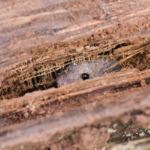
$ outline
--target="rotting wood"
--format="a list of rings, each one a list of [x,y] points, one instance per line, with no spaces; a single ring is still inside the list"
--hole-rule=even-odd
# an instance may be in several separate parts
[[[94,138],[91,143],[90,148],[95,145],[94,140],[101,135],[98,134],[103,134],[103,140],[108,140],[108,134],[106,131],[110,132],[111,127],[109,127],[111,123],[116,121],[120,121],[126,125],[130,122],[131,129],[124,128],[124,132],[121,133],[121,137],[128,132],[131,134],[134,132],[138,132],[138,130],[144,127],[148,132],[149,121],[150,119],[148,111],[149,109],[150,93],[149,95],[150,88],[136,92],[128,93],[127,97],[123,96],[118,98],[117,97],[118,103],[112,103],[106,106],[101,107],[101,103],[95,102],[91,105],[84,106],[75,110],[71,111],[70,112],[47,118],[43,118],[20,124],[21,125],[16,125],[0,129],[0,141],[1,149],[20,149],[21,144],[25,149],[37,148],[37,149],[42,147],[41,144],[45,146],[53,147],[53,143],[59,144],[63,146],[62,140],[68,139],[72,138],[72,145],[71,143],[66,144],[72,149],[77,143],[76,138],[78,137],[80,141],[84,140],[84,143],[89,142],[85,140],[89,140],[91,139],[86,138],[94,128],[98,131],[96,135],[94,132]],[[101,141],[97,141],[97,145],[101,148],[106,146],[105,142],[98,145]],[[80,144],[78,148],[85,149],[90,145]],[[79,134],[78,136],[73,138],[74,134]],[[143,120],[139,117],[143,114]],[[84,136],[82,135],[85,131],[85,138],[83,140]],[[105,98],[104,101],[109,100],[109,98]],[[128,113],[128,120],[125,118]],[[139,114],[139,110],[143,111]],[[124,100],[124,103],[120,102]],[[64,149],[68,149],[65,146]],[[7,136],[5,135],[7,132]],[[71,140],[67,141],[71,142]],[[123,122],[126,121],[126,123]],[[132,124],[131,122],[132,119]]]
[[[146,137],[145,135],[149,136],[149,114],[148,100],[145,100],[149,90],[149,71],[150,25],[150,8],[150,0],[133,0],[129,1],[125,0],[101,1],[84,0],[72,1],[65,0],[55,1],[42,0],[30,2],[22,0],[12,2],[11,0],[0,2],[0,44],[0,54],[0,80],[1,84],[0,91],[1,96],[0,107],[0,115],[7,123],[7,127],[1,127],[0,131],[1,149],[13,149],[17,150],[21,148],[30,149],[44,149],[60,150],[61,147],[75,149],[92,149],[97,148],[101,149],[110,147],[111,148],[115,139],[121,139],[121,142]],[[55,79],[52,74],[66,65],[72,63],[78,63],[99,57],[105,52],[109,53],[108,57],[118,59],[122,66],[125,68],[129,67],[131,69],[117,73],[113,73],[105,77],[91,80],[84,82],[75,83],[56,89],[51,86]],[[108,133],[115,130],[108,129],[114,121],[118,120],[128,127],[133,125],[133,131],[127,134],[125,132],[129,130],[123,128],[124,133],[117,131],[118,134]],[[46,87],[51,87],[50,89],[23,95],[31,89],[41,86]],[[29,120],[45,117],[52,116],[48,119],[44,118],[38,125],[38,120],[27,122]],[[68,124],[70,132],[62,133]],[[139,127],[134,127],[139,124],[142,129],[147,132],[140,132]],[[90,116],[94,113],[99,123],[95,123],[94,116]],[[58,112],[65,112],[69,111],[67,114],[57,115]],[[72,130],[75,124],[82,127]],[[34,133],[28,138],[29,132],[33,129]],[[134,134],[139,131],[139,136],[135,138]],[[86,141],[87,137],[91,137],[90,141]],[[45,141],[39,141],[42,136]],[[95,141],[100,135],[101,139]],[[141,70],[137,72],[134,68]],[[39,132],[38,127],[43,130]],[[110,116],[105,113],[107,110]],[[77,118],[74,121],[71,117]],[[84,105],[90,103],[88,107]],[[50,120],[47,124],[46,120]],[[24,124],[24,128],[20,126]],[[60,122],[66,125],[59,124]],[[40,138],[35,136],[40,135]],[[98,142],[103,140],[103,143]],[[111,112],[112,109],[116,111]],[[52,122],[54,126],[49,123]],[[59,132],[63,135],[57,134]],[[29,141],[30,138],[33,143]],[[73,111],[74,107],[76,111]],[[64,123],[69,122],[69,124]]]
[[[47,108],[51,109],[53,103],[56,103],[56,107],[60,107],[61,106],[61,102],[69,101],[73,101],[75,100],[77,96],[81,96],[85,94],[90,94],[95,91],[99,91],[101,94],[102,98],[106,97],[118,96],[116,95],[120,96],[124,95],[129,92],[128,91],[123,93],[121,89],[121,88],[128,89],[130,88],[131,91],[135,91],[140,89],[144,86],[149,88],[149,83],[147,82],[150,79],[149,70],[141,72],[140,72],[136,70],[125,70],[118,73],[113,73],[105,77],[96,78],[90,81],[90,80],[85,83],[84,82],[80,82],[80,87],[79,85],[75,83],[68,85],[61,87],[63,88],[44,90],[46,91],[35,92],[31,94],[28,94],[23,97],[21,97],[17,99],[11,99],[11,101],[7,100],[2,100],[0,108],[1,112],[0,116],[2,117],[12,115],[12,117],[17,116],[17,113],[22,113],[27,112],[32,115],[37,113],[39,108],[41,108],[41,110],[44,105],[47,105]],[[112,74],[115,76],[112,80]],[[115,91],[112,93],[113,89]],[[145,83],[144,85],[141,83]],[[139,84],[138,86],[135,84]],[[121,91],[121,95],[119,94]],[[47,114],[45,111],[45,115]]]
[[[10,40],[6,42],[11,45],[11,52],[14,48],[14,55],[20,56],[17,54],[18,48],[21,54],[26,56],[22,62],[7,70],[7,71],[4,75],[5,79],[0,90],[2,96],[1,99],[4,97],[8,98],[21,96],[23,93],[39,86],[48,87],[55,81],[53,78],[52,73],[60,69],[69,63],[79,62],[81,56],[83,61],[87,58],[87,60],[94,54],[96,57],[96,54],[105,52],[117,49],[115,55],[110,57],[123,57],[122,62],[126,61],[139,53],[145,53],[148,60],[149,58],[149,25],[149,6],[149,2],[145,0],[141,7],[141,1],[136,1],[126,2],[125,0],[120,2],[116,1],[110,2],[97,2],[87,1],[85,7],[79,10],[78,7],[83,5],[83,1],[71,2],[71,8],[66,9],[65,5],[70,3],[68,1],[63,3],[61,2],[51,5],[41,12],[40,13],[38,8],[34,13],[31,11],[24,13],[18,9],[18,14],[2,21],[2,25],[5,26],[4,23],[8,23],[1,34],[5,37],[2,40],[9,38]],[[51,29],[55,30],[53,25],[49,28],[49,19],[54,24],[59,21],[65,23],[64,29],[58,30],[51,35],[46,33]],[[69,22],[70,18],[70,14],[74,13],[76,17],[71,21]],[[84,15],[90,5],[93,9],[89,10],[88,14]],[[13,3],[19,8],[20,6],[20,2],[24,3],[22,0],[18,3]],[[65,12],[63,14],[66,19],[61,20],[62,10]],[[15,19],[17,21],[11,26],[10,22]],[[127,13],[129,14],[124,13],[130,8],[135,8]],[[9,52],[9,48],[5,46],[1,50],[5,49]],[[9,62],[7,61],[2,61],[2,66]],[[11,34],[15,34],[15,38],[11,39],[11,35]],[[82,17],[85,21],[83,22],[78,20]],[[32,57],[26,58],[31,54],[30,50],[32,50]],[[58,43],[58,41],[63,33],[63,37]],[[49,39],[55,39],[54,36],[58,37],[54,41]],[[15,46],[13,46],[16,39],[20,42],[15,42]],[[30,42],[35,44],[33,51],[33,46]],[[25,36],[29,31],[29,36]],[[93,15],[96,15],[96,21]],[[44,32],[41,26],[44,26]],[[118,53],[121,49],[121,55]],[[39,23],[35,26],[36,21]],[[45,4],[43,2],[40,7]],[[39,22],[37,19],[39,14]],[[33,38],[37,36],[39,39]],[[49,43],[45,43],[48,39]],[[84,33],[88,34],[85,37]],[[101,9],[103,5],[105,8]],[[9,66],[8,64],[7,66],[3,71]],[[18,44],[22,42],[22,45]],[[41,17],[42,14],[43,20]],[[11,62],[10,58],[9,63]],[[120,48],[116,47],[120,46]],[[12,66],[12,62],[10,66]]]

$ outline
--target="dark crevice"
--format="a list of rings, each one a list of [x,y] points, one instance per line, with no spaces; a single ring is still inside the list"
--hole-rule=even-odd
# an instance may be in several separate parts
[[[143,111],[139,110],[134,110],[135,111],[131,112],[131,115],[136,115],[143,114]]]
[[[59,70],[59,67],[57,71],[53,71],[51,74],[41,75],[40,75],[39,71],[38,73],[39,69],[38,68],[34,68],[34,72],[35,76],[34,78],[31,78],[30,83],[28,80],[24,81],[24,85],[20,85],[15,82],[19,82],[18,81],[14,81],[13,85],[15,86],[11,89],[18,89],[17,88],[18,86],[21,87],[15,94],[19,94],[16,96],[22,96],[27,93],[30,92],[41,90],[49,89],[50,88],[55,87],[53,88],[58,88],[57,83],[57,78],[60,72],[65,69],[68,65],[72,63],[72,59],[75,59],[76,57],[77,56],[72,56],[70,59],[70,60],[64,62],[64,67],[60,69]],[[104,55],[109,56],[111,54],[113,55],[114,50],[121,48],[121,47],[130,45],[132,43],[123,43],[116,45],[113,49],[106,52],[97,54],[100,56],[101,54],[103,58]],[[12,94],[13,90],[12,90],[11,91],[9,87],[8,90],[4,90],[2,91],[3,93],[2,95]],[[54,68],[57,69],[57,63],[53,63]],[[99,46],[99,44],[95,43],[93,43],[93,46]],[[122,88],[118,89],[120,90],[126,90],[127,88],[128,87],[120,89]],[[90,57],[93,59],[95,55],[94,55]],[[85,60],[88,61],[88,57],[86,57]],[[32,76],[33,74],[31,71],[30,76]],[[148,80],[147,80],[148,84],[150,81]],[[26,88],[21,88],[24,86]],[[130,87],[132,88],[131,84]],[[46,67],[45,65],[44,68]],[[138,84],[137,86],[139,86]]]
[[[112,50],[112,55],[114,52],[114,50],[127,46],[131,45],[130,41],[129,43],[122,43],[115,46]]]

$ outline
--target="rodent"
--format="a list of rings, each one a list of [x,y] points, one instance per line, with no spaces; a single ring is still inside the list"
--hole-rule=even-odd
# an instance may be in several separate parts
[[[57,78],[57,83],[58,87],[63,85],[68,84],[73,82],[78,81],[89,79],[92,79],[96,77],[100,77],[106,75],[104,74],[109,73],[113,71],[120,71],[122,66],[118,65],[115,67],[111,67],[113,68],[107,69],[117,62],[116,60],[110,60],[108,61],[106,57],[102,57],[88,62],[83,62],[79,64],[75,65],[72,64],[66,67],[65,69],[61,70]]]

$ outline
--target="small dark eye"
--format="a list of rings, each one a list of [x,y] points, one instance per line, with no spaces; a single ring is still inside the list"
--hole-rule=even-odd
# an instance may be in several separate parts
[[[87,73],[83,73],[82,75],[81,73],[81,78],[84,80],[89,79],[89,74]]]

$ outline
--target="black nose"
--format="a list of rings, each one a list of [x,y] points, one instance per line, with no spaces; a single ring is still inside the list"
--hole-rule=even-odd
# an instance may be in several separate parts
[[[84,80],[89,79],[89,74],[87,73],[83,73],[82,75],[81,73],[81,78]]]

